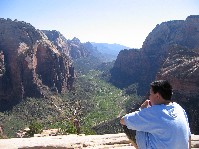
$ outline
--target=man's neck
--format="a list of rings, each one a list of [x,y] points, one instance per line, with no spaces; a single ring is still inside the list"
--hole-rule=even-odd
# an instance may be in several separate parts
[[[171,100],[166,100],[162,98],[160,99],[159,99],[157,104],[155,105],[162,105],[160,104],[169,105],[171,102]]]

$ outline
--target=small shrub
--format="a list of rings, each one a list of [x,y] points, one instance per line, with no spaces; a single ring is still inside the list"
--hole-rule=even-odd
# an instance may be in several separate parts
[[[75,134],[76,133],[76,129],[73,125],[72,122],[68,121],[58,121],[56,122],[49,127],[52,128],[59,128],[59,132],[62,134],[66,135],[67,134]]]
[[[86,135],[96,135],[96,132],[92,129],[90,128],[92,127],[87,127],[83,126],[82,128],[81,126],[81,133],[85,134]]]
[[[29,127],[30,130],[27,131],[26,136],[28,137],[32,137],[35,135],[33,134],[38,134],[42,132],[42,125],[40,123],[36,122],[32,122]]]

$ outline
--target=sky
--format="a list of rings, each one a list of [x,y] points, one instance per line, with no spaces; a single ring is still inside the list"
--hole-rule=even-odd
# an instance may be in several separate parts
[[[144,41],[150,32],[154,29],[157,24],[161,24],[163,22],[174,20],[185,20],[190,15],[199,15],[199,0],[0,0],[0,18],[9,18],[13,20],[24,21],[33,25],[36,29],[45,30],[56,30],[65,36],[66,39],[73,39],[71,38],[76,37],[82,42],[111,43],[109,44],[117,43],[132,48],[141,48]]]

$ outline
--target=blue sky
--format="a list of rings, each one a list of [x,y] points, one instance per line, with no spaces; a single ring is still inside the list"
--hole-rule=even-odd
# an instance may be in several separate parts
[[[33,25],[35,28],[43,30],[58,30],[68,39],[75,37],[79,38],[81,42],[88,42],[86,41],[102,43],[118,43],[133,48],[141,48],[142,44],[147,36],[156,25],[166,21],[175,20],[185,20],[188,15],[199,15],[199,0],[0,0],[0,18],[9,18],[13,20],[16,19],[20,21],[24,21]]]

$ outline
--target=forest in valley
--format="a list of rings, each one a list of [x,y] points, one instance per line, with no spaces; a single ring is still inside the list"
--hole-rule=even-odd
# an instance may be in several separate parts
[[[134,84],[125,89],[121,89],[117,88],[110,83],[109,84],[110,70],[113,66],[114,62],[110,62],[104,63],[99,60],[95,57],[87,57],[74,60],[73,64],[75,68],[77,73],[77,77],[75,81],[73,89],[67,93],[63,94],[59,94],[55,92],[49,92],[48,97],[42,98],[27,98],[23,100],[15,106],[10,110],[0,113],[1,124],[3,123],[4,136],[0,137],[5,138],[16,137],[16,132],[23,129],[28,127],[30,129],[24,137],[31,137],[35,134],[40,133],[45,129],[59,128],[60,134],[65,134],[76,133],[76,129],[73,124],[73,121],[75,118],[79,120],[81,133],[88,135],[91,134],[97,134],[93,128],[99,124],[106,123],[118,117],[119,116],[124,115],[127,111],[140,102],[141,102],[142,98],[137,95],[136,86],[138,85]],[[118,133],[118,130],[114,130],[110,133]]]

